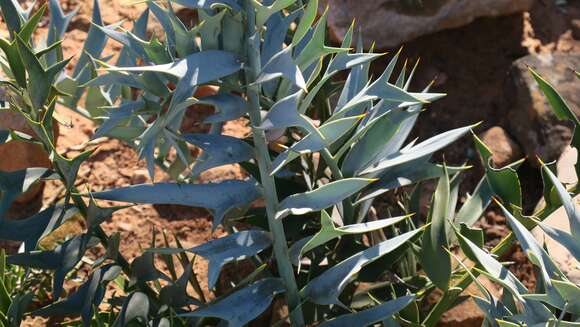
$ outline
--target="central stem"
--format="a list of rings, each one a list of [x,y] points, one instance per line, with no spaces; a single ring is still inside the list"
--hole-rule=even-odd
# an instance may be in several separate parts
[[[261,67],[259,46],[260,42],[260,37],[255,25],[255,12],[250,0],[244,0],[244,6],[247,20],[246,53],[245,77],[246,77],[248,109],[251,122],[258,166],[266,204],[269,227],[273,237],[273,249],[279,273],[286,286],[286,299],[289,309],[292,326],[304,326],[304,320],[300,306],[300,299],[292,265],[290,260],[284,228],[281,220],[275,218],[278,205],[278,197],[274,177],[270,175],[271,164],[265,132],[257,128],[262,122],[259,97],[260,93],[260,85],[251,83],[255,81]]]

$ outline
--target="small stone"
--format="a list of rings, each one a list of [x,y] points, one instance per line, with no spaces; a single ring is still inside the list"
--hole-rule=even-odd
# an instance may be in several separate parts
[[[91,19],[92,18],[87,15],[81,14],[73,16],[69,29],[77,29],[86,32],[88,31],[91,25]]]
[[[503,167],[523,157],[522,152],[518,144],[514,142],[504,129],[498,126],[494,126],[480,135],[481,140],[486,144],[493,153],[492,159],[495,167]]]
[[[132,184],[141,184],[146,183],[149,179],[149,174],[147,170],[145,169],[138,169],[134,171],[131,177],[131,180]]]
[[[130,178],[133,176],[133,170],[128,168],[119,168],[119,174],[123,176],[123,177]]]
[[[130,232],[134,229],[133,225],[129,223],[125,222],[119,222],[115,225],[117,225],[117,228],[121,230],[121,231]]]
[[[89,127],[90,126],[86,126],[82,128],[82,132],[86,135],[90,137],[94,134],[93,128]]]

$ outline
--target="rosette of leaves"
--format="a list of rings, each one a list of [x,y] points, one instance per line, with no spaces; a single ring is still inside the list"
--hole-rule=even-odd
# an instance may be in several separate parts
[[[149,10],[164,28],[164,35],[146,40],[133,32],[112,26],[98,28],[109,37],[120,43],[138,65],[109,63],[93,58],[100,74],[83,86],[98,89],[110,103],[103,107],[85,108],[90,112],[101,112],[102,123],[95,135],[119,138],[133,144],[147,163],[152,176],[155,164],[167,170],[180,183],[157,183],[120,188],[91,194],[94,198],[134,203],[177,204],[208,208],[213,215],[214,228],[221,223],[232,233],[219,242],[219,250],[211,250],[214,243],[187,250],[207,259],[210,263],[209,286],[212,291],[221,266],[249,256],[258,262],[273,259],[277,267],[271,274],[281,277],[279,283],[256,281],[256,300],[251,300],[245,288],[193,311],[188,317],[216,316],[234,325],[245,324],[261,312],[247,308],[257,302],[262,310],[268,306],[261,291],[268,292],[270,301],[275,294],[284,293],[293,325],[338,318],[353,305],[352,279],[378,259],[385,258],[392,264],[411,249],[422,233],[402,210],[393,209],[393,217],[376,218],[369,214],[374,198],[390,190],[459,171],[465,167],[444,167],[430,161],[433,154],[469,132],[472,126],[452,130],[423,141],[409,140],[409,135],[424,105],[443,96],[426,88],[418,92],[409,91],[415,67],[409,70],[406,66],[395,72],[399,54],[394,55],[384,72],[375,79],[369,75],[370,62],[384,55],[363,51],[351,28],[340,48],[329,46],[326,40],[326,12],[317,18],[318,4],[315,0],[303,5],[297,1],[247,2],[226,1],[204,2],[176,1],[164,3],[148,2]],[[180,127],[186,111],[194,104],[212,105],[216,112],[202,121],[212,125],[208,134],[181,132]],[[248,179],[205,183],[197,182],[197,176],[205,169],[239,163],[248,173]],[[235,119],[247,120],[252,136],[244,140],[221,134],[223,123]],[[357,307],[359,319],[376,317],[368,323],[390,319],[392,311],[373,310],[376,302]],[[196,10],[198,21],[189,27],[178,19],[174,7],[180,5]],[[194,98],[197,89],[207,85],[217,87],[217,95]],[[376,300],[384,302],[413,293],[412,289],[405,288]],[[234,208],[245,210],[259,197],[264,197],[264,207],[254,207],[242,214]],[[251,237],[236,229],[241,221],[256,234]],[[378,278],[389,270],[375,266],[368,274]],[[191,158],[189,150],[193,146],[203,150],[198,158]],[[109,92],[116,86],[131,88],[132,92]],[[185,250],[152,249],[166,254]],[[234,313],[230,302],[241,303]],[[340,74],[348,76],[344,82],[338,80]],[[365,235],[378,234],[369,242]]]

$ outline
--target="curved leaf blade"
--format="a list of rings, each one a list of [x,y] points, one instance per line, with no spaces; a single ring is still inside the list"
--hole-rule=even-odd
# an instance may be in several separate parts
[[[354,194],[374,181],[373,179],[355,178],[347,178],[324,185],[315,190],[290,196],[285,199],[280,203],[278,211],[276,214],[276,219],[280,219],[291,214],[298,215],[302,215],[310,212],[322,210],[342,201],[346,198]]]
[[[275,296],[285,291],[283,283],[280,279],[274,278],[265,278],[251,285],[233,293],[225,298],[219,299],[205,307],[202,307],[190,313],[182,314],[183,317],[216,317],[227,321],[229,327],[241,327],[252,320],[264,311],[270,304]]]
[[[460,138],[470,131],[475,125],[459,128],[442,133],[418,144],[408,148],[404,148],[396,153],[383,158],[372,165],[361,171],[360,175],[370,174],[380,172],[392,167],[423,157],[428,156],[452,143]]]
[[[203,154],[196,161],[192,170],[192,175],[196,176],[205,171],[212,168],[224,165],[238,163],[252,159],[254,155],[254,149],[247,143],[237,138],[225,135],[207,134],[185,134],[181,137],[188,143],[193,144],[203,149]]]
[[[255,181],[249,180],[244,181],[236,180],[228,180],[219,183],[197,184],[158,183],[154,184],[142,184],[119,188],[101,192],[91,193],[94,198],[114,201],[127,202],[146,204],[170,204],[206,208],[213,210],[214,220],[214,228],[220,223],[224,215],[232,208],[246,205],[257,199],[260,195]]]
[[[366,310],[360,312],[343,315],[331,320],[325,322],[319,325],[319,327],[331,327],[354,326],[367,326],[384,320],[392,316],[403,309],[415,299],[415,295],[407,295],[378,305]]]
[[[151,72],[164,73],[181,78],[185,77],[191,71],[195,72],[196,77],[195,79],[196,85],[204,84],[209,82],[237,72],[241,67],[241,62],[237,55],[229,52],[216,50],[207,50],[192,54],[181,60],[176,61],[172,63],[158,65],[131,67],[111,67],[106,70],[113,71],[140,72]]]
[[[444,174],[440,179],[433,198],[430,219],[431,224],[427,227],[426,231],[423,235],[421,259],[422,266],[428,276],[436,286],[443,290],[447,290],[449,286],[449,281],[451,277],[451,258],[449,254],[446,250],[448,246],[447,231],[449,229],[447,221],[451,218],[453,213],[449,211],[450,207],[449,203],[452,201],[449,176],[446,167],[444,167]]]
[[[208,288],[212,290],[218,279],[221,268],[226,264],[233,261],[238,261],[255,255],[261,252],[265,249],[271,246],[272,242],[270,234],[266,232],[257,230],[245,230],[224,237],[209,241],[199,246],[188,249],[157,248],[148,250],[151,252],[169,254],[179,253],[185,251],[197,254],[205,258],[209,261],[208,276]]]
[[[358,253],[330,268],[315,278],[311,280],[301,292],[306,297],[314,303],[324,305],[336,304],[340,305],[339,296],[351,277],[360,271],[366,265],[393,251],[407,242],[423,231],[421,229],[417,229],[390,239]]]

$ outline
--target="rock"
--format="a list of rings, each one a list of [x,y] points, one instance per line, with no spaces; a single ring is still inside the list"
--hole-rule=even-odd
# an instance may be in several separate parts
[[[528,66],[533,68],[554,86],[565,99],[577,116],[580,112],[579,106],[580,102],[579,82],[571,68],[580,66],[580,54],[547,54],[545,55],[529,55],[515,61],[511,68],[505,95],[510,109],[508,114],[509,126],[509,131],[522,147],[525,154],[530,158],[538,156],[546,163],[557,159],[565,148],[570,142],[572,134],[572,126],[571,122],[557,120],[547,100],[528,70]],[[538,164],[538,160],[529,160],[533,164]]]
[[[11,172],[33,167],[50,167],[51,165],[48,155],[41,145],[20,141],[12,141],[5,144],[0,144],[0,171],[4,171]],[[25,121],[19,114],[6,110],[0,110],[0,129],[9,129],[18,131],[30,135],[34,134]],[[16,203],[25,203],[30,201],[36,197],[42,189],[42,185],[38,183],[29,188],[29,190],[16,199]]]
[[[571,21],[571,25],[572,35],[574,39],[580,39],[580,19],[574,19]]]
[[[505,166],[517,160],[522,158],[522,152],[518,144],[514,142],[504,129],[498,126],[494,126],[480,135],[481,140],[486,144],[493,153],[492,161],[497,168]]]
[[[423,1],[413,0],[377,0],[373,1],[345,0],[326,0],[325,3],[329,8],[328,20],[331,31],[331,36],[336,41],[342,40],[353,19],[361,22],[359,25],[362,29],[365,46],[369,47],[373,41],[379,49],[394,47],[423,35],[468,24],[479,17],[507,15],[525,11],[531,7],[533,0],[443,0]]]
[[[553,260],[558,266],[563,273],[567,276],[569,280],[575,284],[580,284],[580,264],[568,250],[562,245],[548,236],[538,227],[533,230],[533,234],[540,244],[544,244]],[[562,182],[574,184],[578,182],[574,166],[577,158],[577,153],[575,149],[568,146],[557,163],[558,177]],[[544,220],[546,224],[569,233],[571,232],[569,220],[563,207],[561,207]],[[573,199],[574,204],[579,202],[580,196]],[[543,202],[539,202],[538,208],[543,207]]]
[[[87,33],[91,26],[91,18],[89,15],[81,14],[77,14],[79,15],[74,15],[71,22],[69,26],[69,29],[76,29],[81,30]]]
[[[146,183],[149,179],[149,174],[147,170],[148,169],[138,169],[134,171],[131,177],[131,183],[134,184],[141,184]]]

